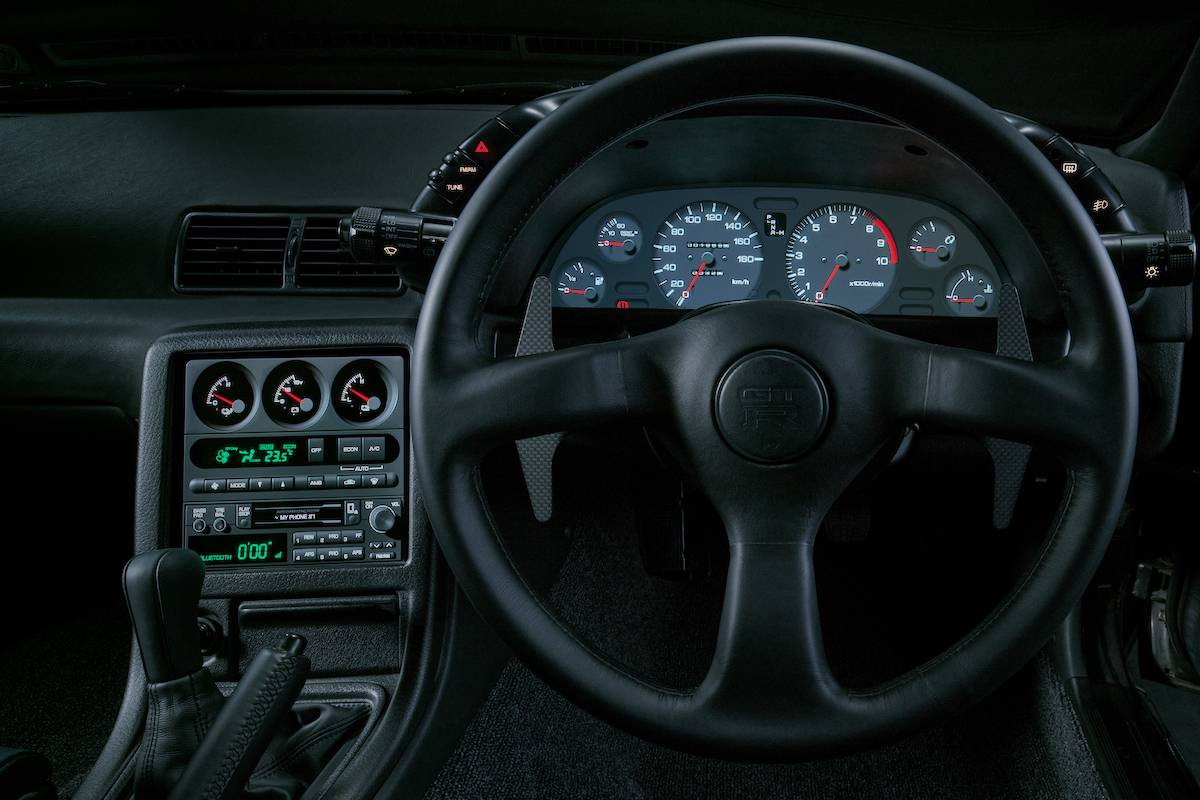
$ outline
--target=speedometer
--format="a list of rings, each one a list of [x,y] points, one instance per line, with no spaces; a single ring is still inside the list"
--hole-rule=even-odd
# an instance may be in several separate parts
[[[885,298],[894,279],[897,250],[893,236],[883,221],[872,212],[855,205],[840,203],[821,207],[803,218],[791,234],[786,255],[786,272],[790,284],[799,299],[807,302],[833,304],[861,313],[869,312]]]
[[[652,267],[656,282],[666,301],[680,308],[695,308],[719,302],[744,299],[753,292],[758,283],[762,268],[761,243],[754,225],[744,213],[726,204],[713,201],[694,202],[677,210],[665,220],[656,235]]]

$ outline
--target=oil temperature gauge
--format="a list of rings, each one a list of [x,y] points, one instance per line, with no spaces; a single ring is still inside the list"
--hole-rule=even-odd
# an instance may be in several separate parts
[[[947,280],[945,294],[947,302],[954,313],[963,316],[983,316],[992,311],[995,305],[994,280],[976,266],[966,266],[951,273]]]
[[[242,367],[232,362],[220,362],[205,369],[197,379],[193,392],[193,403],[196,414],[208,425],[214,427],[229,427],[244,421],[249,415],[254,401],[254,388],[251,380]]]
[[[559,267],[555,274],[555,292],[559,294],[562,304],[573,307],[593,307],[599,304],[604,297],[606,286],[605,274],[596,263],[589,259],[577,259]]]
[[[376,362],[369,360],[358,360],[348,364],[339,371],[334,382],[334,404],[339,417],[351,423],[365,423],[376,419],[386,410],[388,401],[388,379],[382,367]]]
[[[271,418],[278,423],[296,425],[306,423],[314,417],[319,410],[321,398],[320,383],[312,367],[302,361],[292,361],[279,365],[268,374],[264,394],[266,411]]]

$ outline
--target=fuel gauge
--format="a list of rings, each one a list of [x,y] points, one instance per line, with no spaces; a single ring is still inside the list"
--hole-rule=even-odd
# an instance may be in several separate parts
[[[304,362],[292,361],[280,365],[269,373],[264,391],[266,411],[271,418],[279,423],[296,425],[306,423],[314,417],[320,408],[321,394],[319,381],[312,367]]]
[[[232,362],[220,362],[205,369],[197,379],[193,391],[193,404],[196,414],[210,427],[229,427],[244,421],[249,415],[253,405],[254,389],[251,379],[242,367]]]
[[[339,371],[334,382],[334,402],[336,411],[341,418],[350,423],[363,423],[372,421],[379,417],[387,408],[389,392],[389,382],[386,374],[379,364],[370,360],[358,360],[348,364]]]
[[[574,307],[591,307],[597,305],[604,297],[606,286],[606,279],[603,271],[594,261],[585,258],[572,261],[558,268],[555,274],[555,291],[560,297],[562,304]]]

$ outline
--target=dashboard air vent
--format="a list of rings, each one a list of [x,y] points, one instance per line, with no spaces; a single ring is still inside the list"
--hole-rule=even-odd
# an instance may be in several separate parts
[[[177,286],[182,289],[279,289],[283,287],[285,254],[291,220],[288,216],[256,214],[224,214],[192,213],[185,218],[177,260]]]
[[[339,216],[309,216],[306,221],[296,268],[296,288],[301,289],[340,290],[354,291],[373,290],[396,291],[401,288],[400,274],[396,265],[382,264],[358,264],[350,255],[339,247],[338,228]]]

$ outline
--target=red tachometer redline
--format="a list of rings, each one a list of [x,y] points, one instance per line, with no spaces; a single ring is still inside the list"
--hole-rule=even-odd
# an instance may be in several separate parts
[[[892,234],[886,225],[878,216],[872,218],[875,225],[877,225],[882,232],[890,250],[890,257],[892,266],[898,265],[898,253],[894,238]]]

